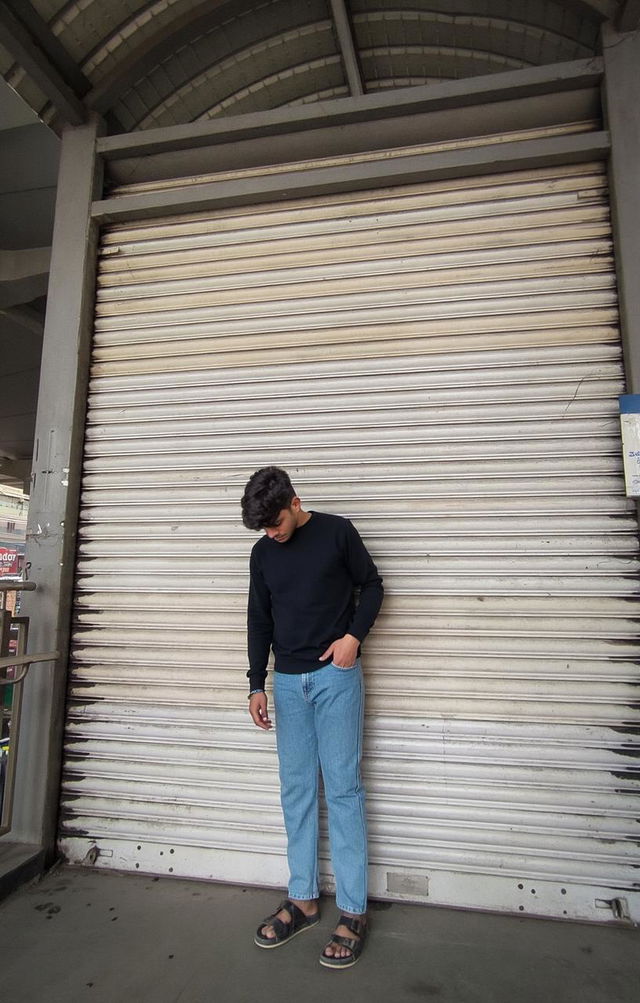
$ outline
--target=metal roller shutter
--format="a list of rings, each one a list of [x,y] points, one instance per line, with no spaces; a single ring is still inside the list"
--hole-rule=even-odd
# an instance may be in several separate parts
[[[270,461],[286,466],[307,505],[353,518],[384,574],[388,598],[365,651],[368,694],[366,774],[369,796],[372,894],[382,897],[602,920],[640,910],[634,864],[638,835],[638,538],[634,506],[624,497],[616,400],[623,386],[606,184],[602,167],[593,163],[117,225],[103,232],[85,457],[61,839],[66,857],[108,867],[268,884],[285,883],[286,869],[273,735],[256,732],[245,713],[245,614],[248,554],[255,537],[241,528],[238,500],[248,474]],[[332,880],[323,842],[325,883]]]

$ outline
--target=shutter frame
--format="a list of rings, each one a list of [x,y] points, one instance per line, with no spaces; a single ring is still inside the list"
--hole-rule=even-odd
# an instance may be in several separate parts
[[[368,704],[365,774],[369,788],[371,887],[377,897],[588,919],[615,918],[600,903],[624,898],[633,917],[640,911],[632,863],[637,771],[637,526],[633,504],[624,495],[616,401],[624,389],[605,177],[601,166],[594,163],[419,185],[206,213],[104,229],[101,247],[76,584],[74,647],[68,719],[61,847],[77,863],[96,845],[98,866],[273,884],[287,880],[273,736],[254,733],[244,710],[244,610],[251,536],[239,525],[239,495],[250,471],[274,459],[289,469],[303,500],[354,519],[384,575],[389,597],[364,651]],[[332,881],[323,841],[324,887]]]

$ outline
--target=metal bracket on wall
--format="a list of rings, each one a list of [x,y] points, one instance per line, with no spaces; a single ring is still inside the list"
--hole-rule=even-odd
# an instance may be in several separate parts
[[[622,921],[631,922],[631,917],[627,898],[614,898],[609,900],[603,899],[595,899],[595,908],[611,910],[615,918]]]

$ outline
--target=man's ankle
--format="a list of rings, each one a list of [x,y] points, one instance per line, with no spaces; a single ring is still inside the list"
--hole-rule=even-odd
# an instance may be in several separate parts
[[[291,900],[301,911],[307,915],[316,911],[317,899],[303,900],[298,900],[292,897]]]

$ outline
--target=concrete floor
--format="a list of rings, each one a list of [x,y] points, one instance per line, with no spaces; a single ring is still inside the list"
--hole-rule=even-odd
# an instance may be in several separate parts
[[[640,932],[632,930],[375,902],[371,911],[372,936],[358,965],[346,973],[323,970],[316,959],[336,917],[333,902],[325,901],[321,924],[280,949],[265,952],[252,945],[252,935],[259,920],[276,908],[278,892],[179,880],[60,868],[39,881],[19,890],[0,904],[0,1000],[5,1003],[251,1003],[256,1000],[316,1003],[417,1003],[636,1003],[640,998]]]

